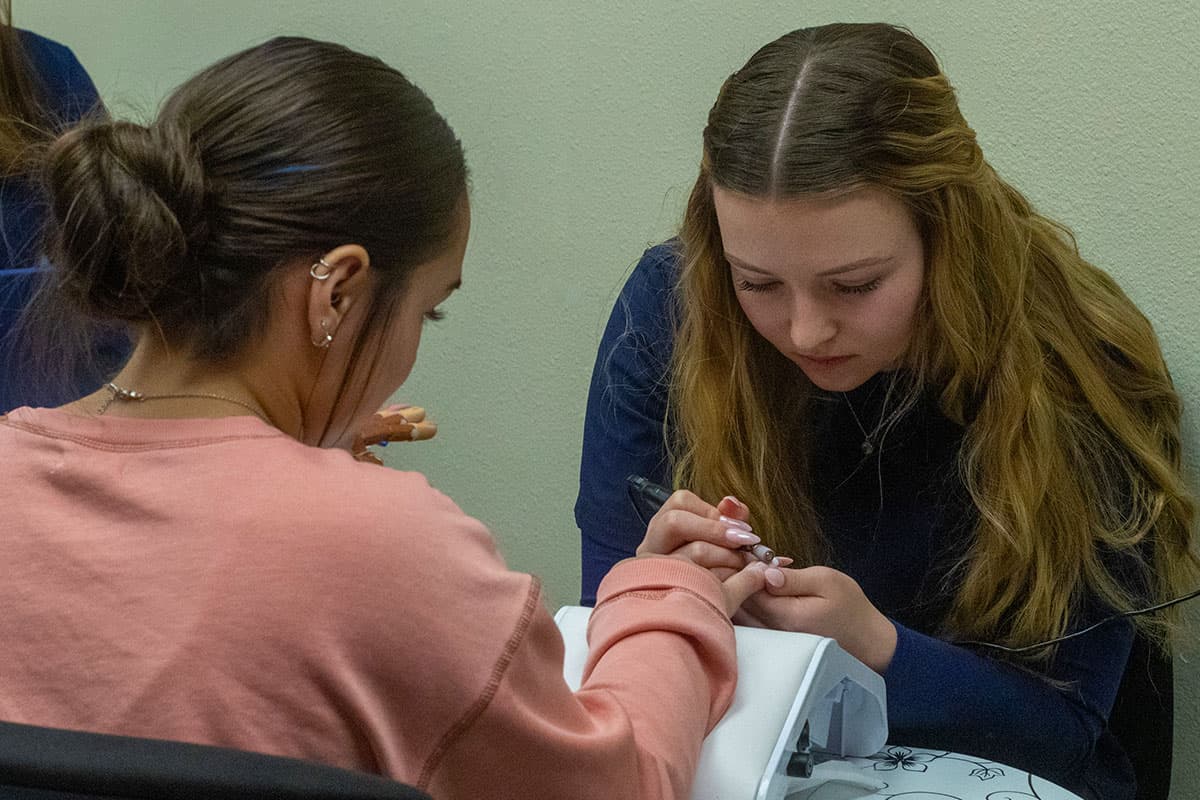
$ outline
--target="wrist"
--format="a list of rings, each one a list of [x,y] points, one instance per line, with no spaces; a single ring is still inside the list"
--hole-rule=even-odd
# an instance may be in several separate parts
[[[898,638],[898,634],[895,624],[888,618],[880,614],[868,644],[863,662],[874,671],[882,675],[886,672],[896,652]]]

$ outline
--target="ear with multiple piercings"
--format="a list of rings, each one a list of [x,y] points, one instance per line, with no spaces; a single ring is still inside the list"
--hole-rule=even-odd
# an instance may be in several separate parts
[[[318,281],[326,281],[332,276],[332,266],[322,257],[317,260],[310,268],[309,273],[312,278]],[[329,347],[333,340],[333,335],[329,329],[329,323],[327,319],[321,319],[320,324],[323,333],[323,337],[311,340],[311,342],[314,347],[321,349],[325,349]],[[318,272],[318,268],[324,268],[324,272]]]

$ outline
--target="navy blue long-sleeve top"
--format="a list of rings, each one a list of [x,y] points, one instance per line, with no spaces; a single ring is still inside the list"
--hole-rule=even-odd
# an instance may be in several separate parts
[[[1135,796],[1133,769],[1105,725],[1133,643],[1133,626],[1127,621],[1115,622],[1060,645],[1042,675],[938,638],[951,600],[945,582],[952,565],[970,543],[977,517],[955,465],[963,430],[940,413],[932,399],[923,399],[894,426],[869,457],[862,453],[864,434],[853,414],[870,430],[883,413],[885,376],[877,376],[854,392],[817,397],[813,422],[817,448],[810,486],[833,566],[854,578],[874,605],[897,625],[897,649],[885,676],[891,742],[899,744],[951,750],[1029,770],[1083,796],[1119,800]],[[600,346],[588,397],[579,493],[574,513],[582,535],[582,603],[592,605],[599,581],[617,560],[633,555],[646,530],[628,498],[625,477],[633,472],[670,487],[670,463],[664,439],[677,253],[670,242],[648,250],[630,276],[614,308]],[[1098,607],[1085,610],[1078,621],[1081,628],[1106,612]]]
[[[41,246],[42,227],[45,214],[45,200],[36,182],[27,175],[0,176],[0,413],[20,405],[57,406],[98,388],[105,374],[122,361],[130,349],[125,335],[108,331],[98,338],[95,358],[79,365],[65,385],[49,384],[34,373],[24,359],[26,352],[16,341],[25,333],[16,326],[42,274],[48,269]],[[65,130],[94,112],[104,112],[95,84],[68,47],[28,31],[17,30],[33,79],[41,85],[42,99],[58,130]]]

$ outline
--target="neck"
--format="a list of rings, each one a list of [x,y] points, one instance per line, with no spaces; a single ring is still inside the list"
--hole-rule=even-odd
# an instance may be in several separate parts
[[[141,402],[115,396],[108,386],[76,403],[85,413],[96,414],[102,409],[106,416],[157,418],[215,418],[256,414],[269,423],[292,436],[298,436],[300,429],[300,405],[293,395],[290,399],[284,389],[289,383],[258,374],[246,365],[257,362],[249,358],[234,359],[227,364],[208,364],[174,350],[144,334],[126,365],[112,379],[112,384],[127,392],[136,392],[147,398]]]

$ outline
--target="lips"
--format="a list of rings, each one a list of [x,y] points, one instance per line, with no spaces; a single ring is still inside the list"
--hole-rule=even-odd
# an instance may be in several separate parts
[[[803,363],[819,367],[830,367],[837,366],[846,362],[855,357],[851,355],[827,357],[820,357],[804,356],[802,355],[797,358]]]

